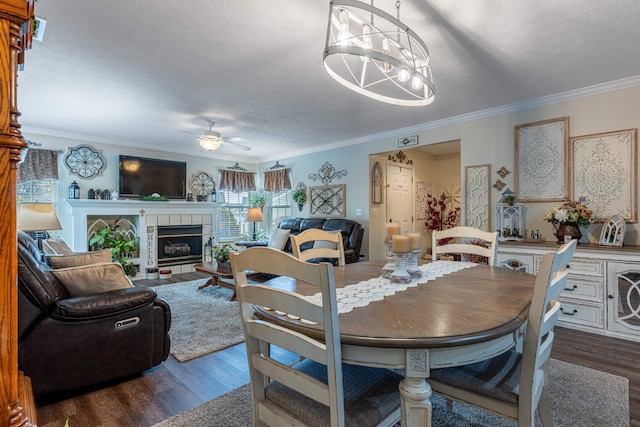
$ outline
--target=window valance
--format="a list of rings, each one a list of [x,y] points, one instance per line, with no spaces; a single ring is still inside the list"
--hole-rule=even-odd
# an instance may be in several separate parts
[[[255,182],[255,173],[249,172],[230,170],[220,170],[220,184],[219,186],[221,190],[228,190],[234,192],[253,191],[257,190]]]
[[[290,169],[278,169],[280,170],[268,171],[264,173],[264,190],[271,192],[279,192],[285,190],[289,190],[292,188],[291,186]]]
[[[57,151],[28,148],[23,162],[18,165],[18,181],[23,182],[32,180],[53,179],[58,179],[58,155]]]

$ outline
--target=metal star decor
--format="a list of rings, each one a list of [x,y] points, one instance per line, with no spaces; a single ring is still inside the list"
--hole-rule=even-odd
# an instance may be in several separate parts
[[[337,171],[332,165],[325,161],[325,164],[319,169],[317,174],[309,174],[308,178],[314,181],[320,180],[324,185],[328,185],[334,179],[338,179],[348,175],[346,170]]]
[[[501,191],[503,187],[507,184],[498,179],[492,186],[492,187],[498,189],[496,190]]]
[[[456,189],[453,186],[449,189],[445,189],[444,193],[446,198],[446,203],[451,206],[455,204],[461,205],[460,204],[460,196],[461,190],[460,188]]]
[[[510,172],[507,168],[503,166],[497,171],[496,172],[501,178],[505,178]]]

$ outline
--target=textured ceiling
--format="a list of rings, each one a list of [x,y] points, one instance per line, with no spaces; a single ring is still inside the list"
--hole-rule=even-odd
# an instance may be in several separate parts
[[[639,75],[640,2],[631,0],[481,0],[403,0],[400,16],[429,46],[436,91],[435,103],[424,107],[399,107],[377,102],[344,88],[329,77],[322,64],[329,0],[244,0],[226,1],[194,0],[174,1],[130,0],[126,2],[73,0],[42,0],[36,3],[36,15],[47,21],[43,42],[36,42],[26,56],[25,70],[19,73],[18,104],[24,133],[60,136],[73,139],[247,161],[266,161],[363,140],[369,136],[487,109]],[[195,138],[207,129],[206,120],[216,121],[214,129],[227,137],[244,137],[252,150],[247,152],[225,147],[210,153],[201,150]],[[376,6],[394,14],[395,0],[376,0]]]

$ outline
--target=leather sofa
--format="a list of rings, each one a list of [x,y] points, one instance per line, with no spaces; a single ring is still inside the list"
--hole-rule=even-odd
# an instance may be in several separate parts
[[[316,228],[328,231],[340,231],[342,236],[346,263],[354,263],[359,260],[361,247],[364,233],[364,229],[361,224],[353,220],[341,218],[309,218],[291,217],[283,220],[278,224],[278,228],[290,230],[290,235],[296,235],[309,228]],[[284,251],[291,253],[292,251],[290,239],[284,247]],[[302,245],[302,249],[304,250],[312,246],[312,242]]]
[[[33,239],[24,232],[18,231],[18,360],[20,368],[32,381],[34,395],[39,396],[53,392],[64,391],[137,374],[159,364],[168,357],[170,345],[168,333],[171,323],[171,314],[168,303],[158,298],[154,288],[134,287],[83,296],[71,297],[64,285],[56,278]]]

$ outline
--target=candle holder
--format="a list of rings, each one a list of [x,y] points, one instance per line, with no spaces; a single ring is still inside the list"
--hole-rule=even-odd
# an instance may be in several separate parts
[[[393,253],[394,259],[394,269],[389,278],[391,283],[402,284],[406,284],[411,283],[412,279],[411,275],[407,272],[407,262],[411,255],[411,252],[397,252]]]
[[[419,269],[417,260],[419,254],[423,251],[420,249],[414,249],[409,252],[410,255],[407,262],[407,271],[412,279],[420,279],[423,275],[421,270]]]
[[[381,274],[382,278],[390,278],[391,273],[395,270],[394,259],[394,254],[392,250],[392,239],[388,238],[384,238],[383,242],[386,248],[386,253],[387,263],[383,266]]]

